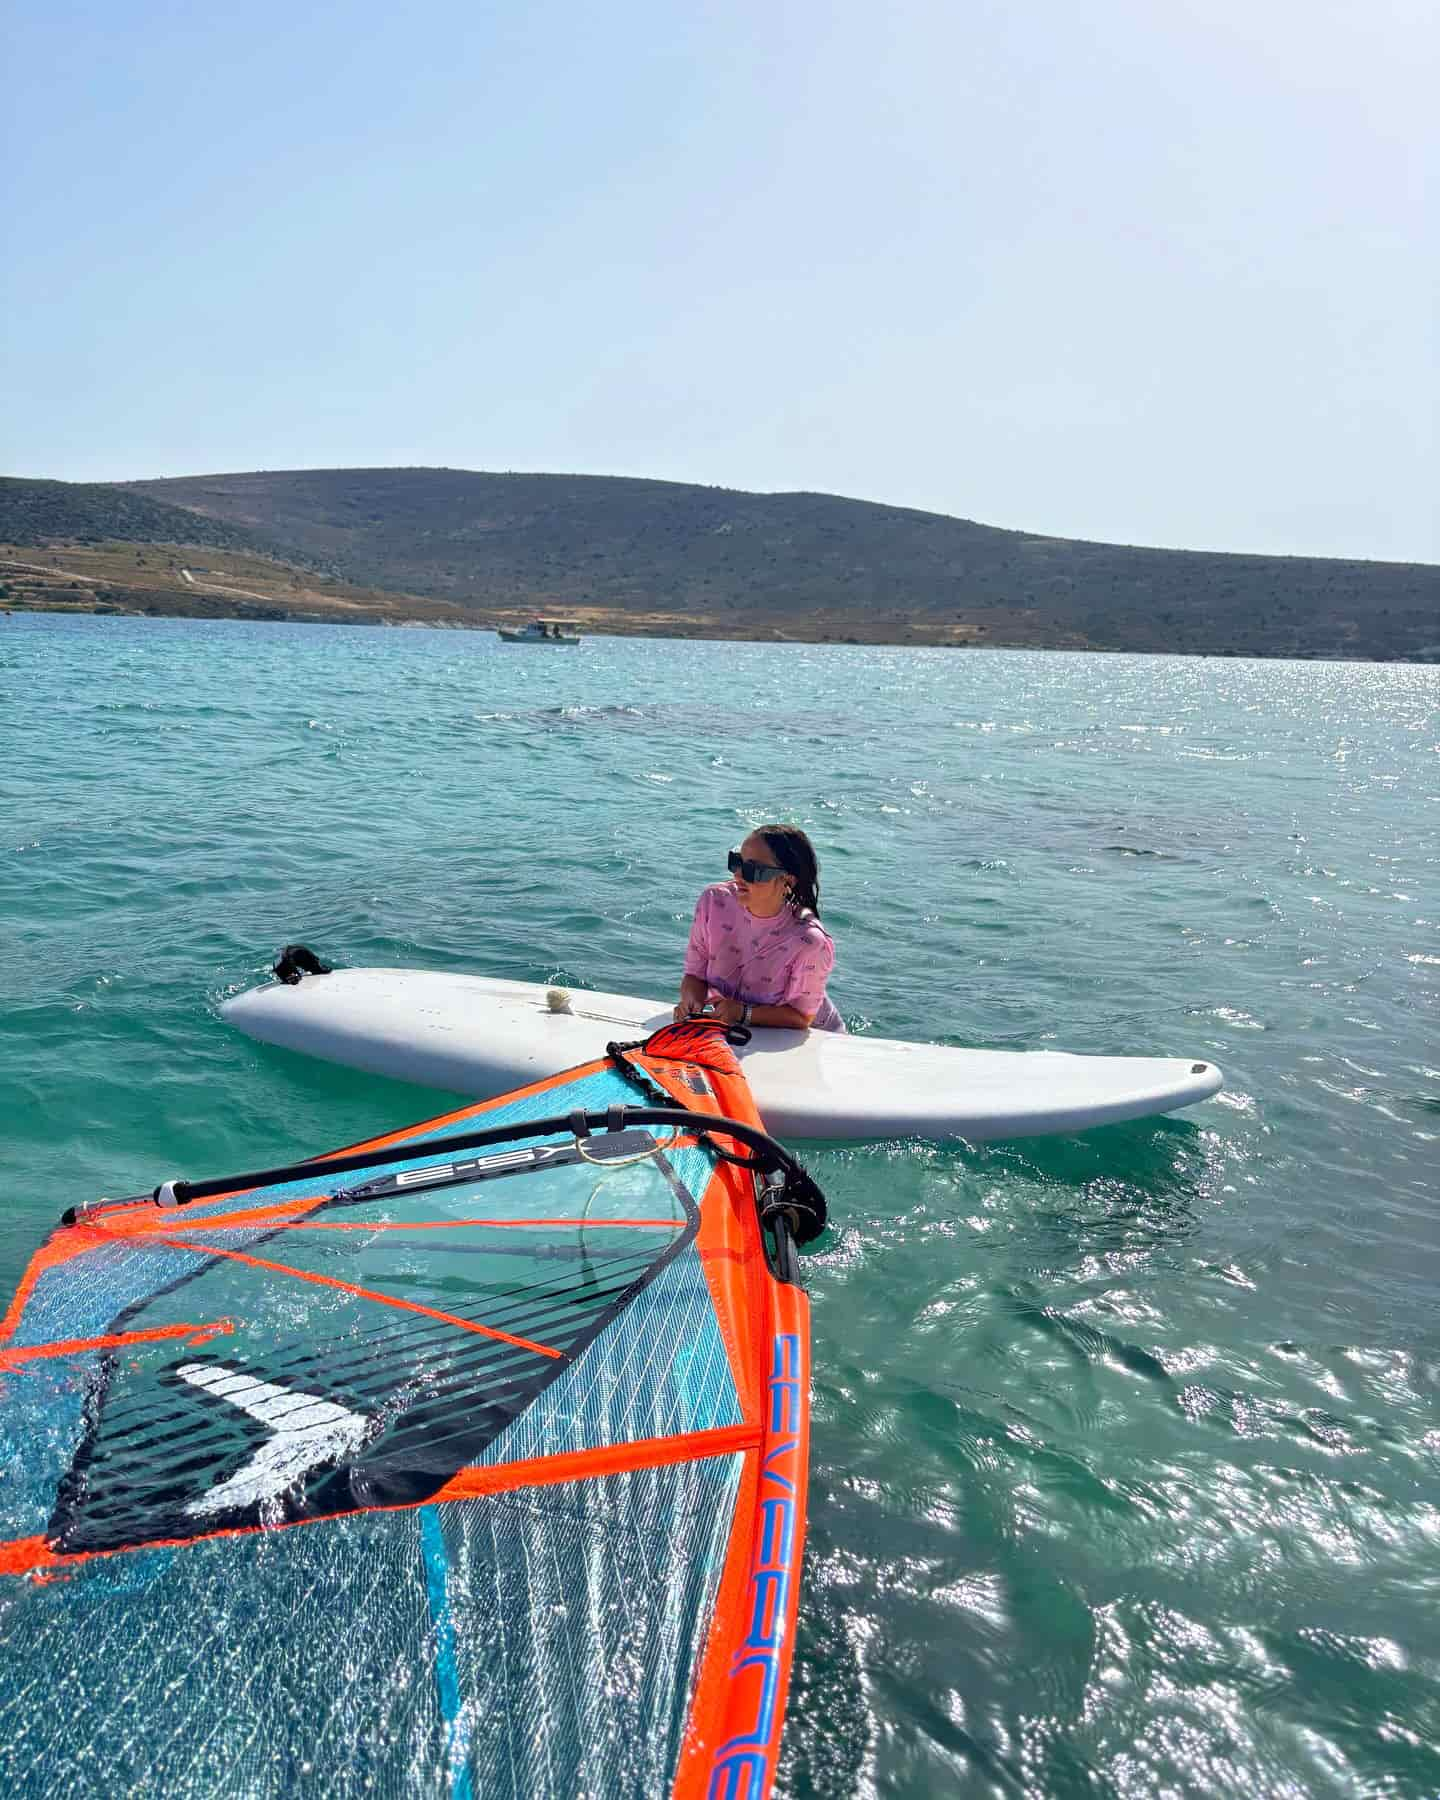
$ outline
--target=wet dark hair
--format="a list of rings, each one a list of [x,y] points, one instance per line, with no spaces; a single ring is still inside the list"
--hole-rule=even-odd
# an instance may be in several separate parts
[[[818,859],[807,834],[798,826],[787,824],[768,824],[756,828],[754,834],[762,838],[780,866],[793,878],[792,904],[799,910],[808,910],[819,918],[819,878]]]

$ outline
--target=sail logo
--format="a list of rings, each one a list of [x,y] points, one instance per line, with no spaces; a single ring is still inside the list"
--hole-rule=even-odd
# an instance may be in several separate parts
[[[531,1165],[540,1160],[535,1151],[527,1149],[454,1164],[432,1165],[398,1172],[393,1178],[395,1185],[400,1188],[453,1182],[458,1179],[473,1177]]]
[[[188,1363],[174,1370],[178,1379],[226,1403],[267,1428],[270,1435],[239,1471],[185,1506],[186,1513],[200,1518],[258,1505],[263,1523],[276,1522],[266,1516],[266,1509],[277,1507],[286,1493],[315,1471],[342,1462],[359,1450],[371,1428],[370,1418],[315,1394],[260,1379],[246,1370],[217,1363]]]
[[[796,1556],[798,1508],[797,1501],[806,1378],[800,1336],[787,1332],[773,1338],[771,1369],[765,1392],[771,1444],[761,1464],[758,1509],[760,1527],[750,1574],[750,1627],[732,1666],[732,1681],[749,1674],[756,1690],[752,1729],[729,1739],[717,1752],[708,1788],[709,1800],[747,1800],[768,1790],[779,1725],[785,1638],[791,1609],[790,1600],[799,1573]]]

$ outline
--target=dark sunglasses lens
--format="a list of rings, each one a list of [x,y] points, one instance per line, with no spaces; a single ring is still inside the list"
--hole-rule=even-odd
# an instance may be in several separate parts
[[[727,856],[727,867],[732,874],[738,874],[746,883],[759,884],[779,877],[784,872],[779,867],[743,858],[737,850],[732,850]]]

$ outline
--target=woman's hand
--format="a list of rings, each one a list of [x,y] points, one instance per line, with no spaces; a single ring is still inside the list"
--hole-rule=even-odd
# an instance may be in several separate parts
[[[678,1021],[696,1016],[705,1010],[708,996],[707,983],[698,977],[686,975],[681,981],[679,1000],[673,1010],[673,1020]]]

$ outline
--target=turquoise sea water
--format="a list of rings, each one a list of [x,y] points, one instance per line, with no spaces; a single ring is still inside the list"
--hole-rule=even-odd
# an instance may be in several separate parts
[[[791,1795],[1435,1795],[1440,1784],[1440,671],[1424,667],[590,640],[577,651],[506,649],[481,634],[19,616],[0,620],[0,1278],[6,1295],[44,1231],[68,1203],[347,1143],[439,1110],[446,1098],[254,1046],[220,1024],[217,1001],[262,977],[277,946],[300,937],[337,962],[402,963],[656,994],[674,986],[693,897],[749,826],[770,816],[798,818],[816,839],[839,961],[831,993],[854,1029],[967,1044],[1199,1056],[1225,1068],[1225,1096],[1175,1119],[971,1150],[901,1143],[813,1151],[834,1226],[808,1260],[816,1373],[811,1533],[782,1789]]]

